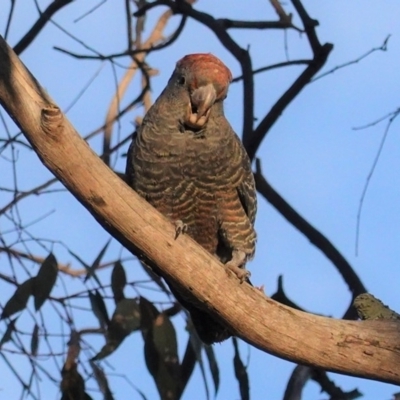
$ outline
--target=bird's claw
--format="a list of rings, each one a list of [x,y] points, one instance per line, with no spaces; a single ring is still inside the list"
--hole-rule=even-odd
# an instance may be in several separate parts
[[[250,276],[251,275],[250,271],[246,270],[245,268],[241,268],[228,262],[228,263],[225,264],[226,269],[232,272],[236,275],[240,282],[241,283],[245,282]]]
[[[260,286],[255,286],[255,288],[264,294],[265,294],[265,286],[264,284]]]
[[[182,220],[178,220],[174,222],[175,226],[175,240],[180,236],[178,235],[182,234],[186,233],[188,228],[187,224],[185,224]]]
[[[225,264],[225,268],[230,271],[234,273],[238,278],[240,282],[241,283],[242,283],[247,280],[250,276],[250,272],[243,267],[240,267],[244,265],[246,258],[246,253],[242,251],[236,250],[234,250],[232,255],[232,259]]]

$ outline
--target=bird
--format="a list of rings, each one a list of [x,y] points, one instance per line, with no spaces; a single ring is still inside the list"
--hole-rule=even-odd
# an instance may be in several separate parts
[[[255,221],[257,206],[256,190],[250,160],[242,143],[224,115],[224,103],[232,77],[230,70],[220,59],[209,53],[187,54],[179,60],[165,88],[146,114],[133,139],[127,154],[126,178],[129,185],[155,208],[175,224],[177,234],[187,234],[237,276],[240,282],[249,281],[249,273],[244,266],[254,255],[256,242]],[[198,335],[205,344],[220,342],[232,336],[228,328],[204,310],[199,308],[181,294],[171,283],[167,281],[172,292],[180,303],[188,310]]]

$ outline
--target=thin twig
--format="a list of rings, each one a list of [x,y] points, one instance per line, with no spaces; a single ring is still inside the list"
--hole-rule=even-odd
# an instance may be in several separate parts
[[[274,69],[290,66],[301,65],[308,65],[312,63],[312,60],[308,59],[298,59],[300,60],[287,61],[274,64],[263,67],[256,69],[253,70],[252,73],[254,75]],[[243,75],[240,75],[240,76],[233,78],[232,83],[238,82],[239,81],[243,79]]]
[[[352,129],[357,130],[364,129],[373,126],[382,121],[389,118],[378,148],[377,152],[375,156],[371,167],[366,179],[359,202],[359,206],[357,212],[356,227],[355,250],[355,255],[358,256],[359,252],[360,227],[361,223],[361,216],[364,203],[367,192],[373,175],[377,166],[379,160],[382,153],[383,148],[387,138],[389,130],[393,122],[397,117],[400,113],[400,109],[397,110],[377,120],[362,127],[354,128]]]
[[[73,22],[76,23],[80,21],[86,17],[91,14],[99,8],[104,4],[105,4],[107,0],[102,0],[96,5],[94,5],[94,6],[79,17],[74,20]]]
[[[385,39],[381,46],[370,49],[370,50],[359,57],[355,59],[345,63],[339,65],[315,77],[311,80],[313,82],[330,74],[332,74],[338,70],[360,62],[361,61],[366,58],[373,53],[379,51],[387,51],[387,45],[391,35],[388,35]]]
[[[15,45],[13,49],[16,54],[21,54],[33,41],[41,31],[54,14],[67,5],[73,2],[73,0],[54,0],[43,12],[38,19],[20,41]]]

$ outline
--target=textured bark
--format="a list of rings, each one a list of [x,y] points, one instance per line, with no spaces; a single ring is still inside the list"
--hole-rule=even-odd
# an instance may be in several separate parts
[[[221,318],[238,336],[259,349],[294,362],[314,366],[341,373],[393,383],[400,384],[400,324],[396,321],[342,321],[304,313],[279,304],[247,284],[240,285],[236,277],[228,276],[220,263],[186,235],[182,235],[175,241],[175,227],[135,193],[107,167],[78,134],[44,91],[28,72],[5,42],[0,39],[0,101],[27,137],[42,161],[103,226],[108,231],[129,249],[142,252],[149,260],[157,264],[165,276],[189,296],[194,296],[217,318]]]

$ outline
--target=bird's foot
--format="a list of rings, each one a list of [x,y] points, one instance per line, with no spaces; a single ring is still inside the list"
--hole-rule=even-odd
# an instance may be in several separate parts
[[[264,284],[260,286],[255,286],[255,288],[264,294],[265,294],[265,286]]]
[[[186,233],[188,228],[187,224],[185,224],[182,220],[178,220],[174,222],[175,228],[175,240],[180,236],[178,235],[182,234]]]
[[[238,278],[240,282],[241,283],[242,283],[247,280],[250,276],[250,272],[243,267],[240,267],[244,265],[246,258],[246,253],[242,251],[238,250],[234,250],[232,255],[232,259],[225,264],[225,268],[230,271],[234,273]]]

